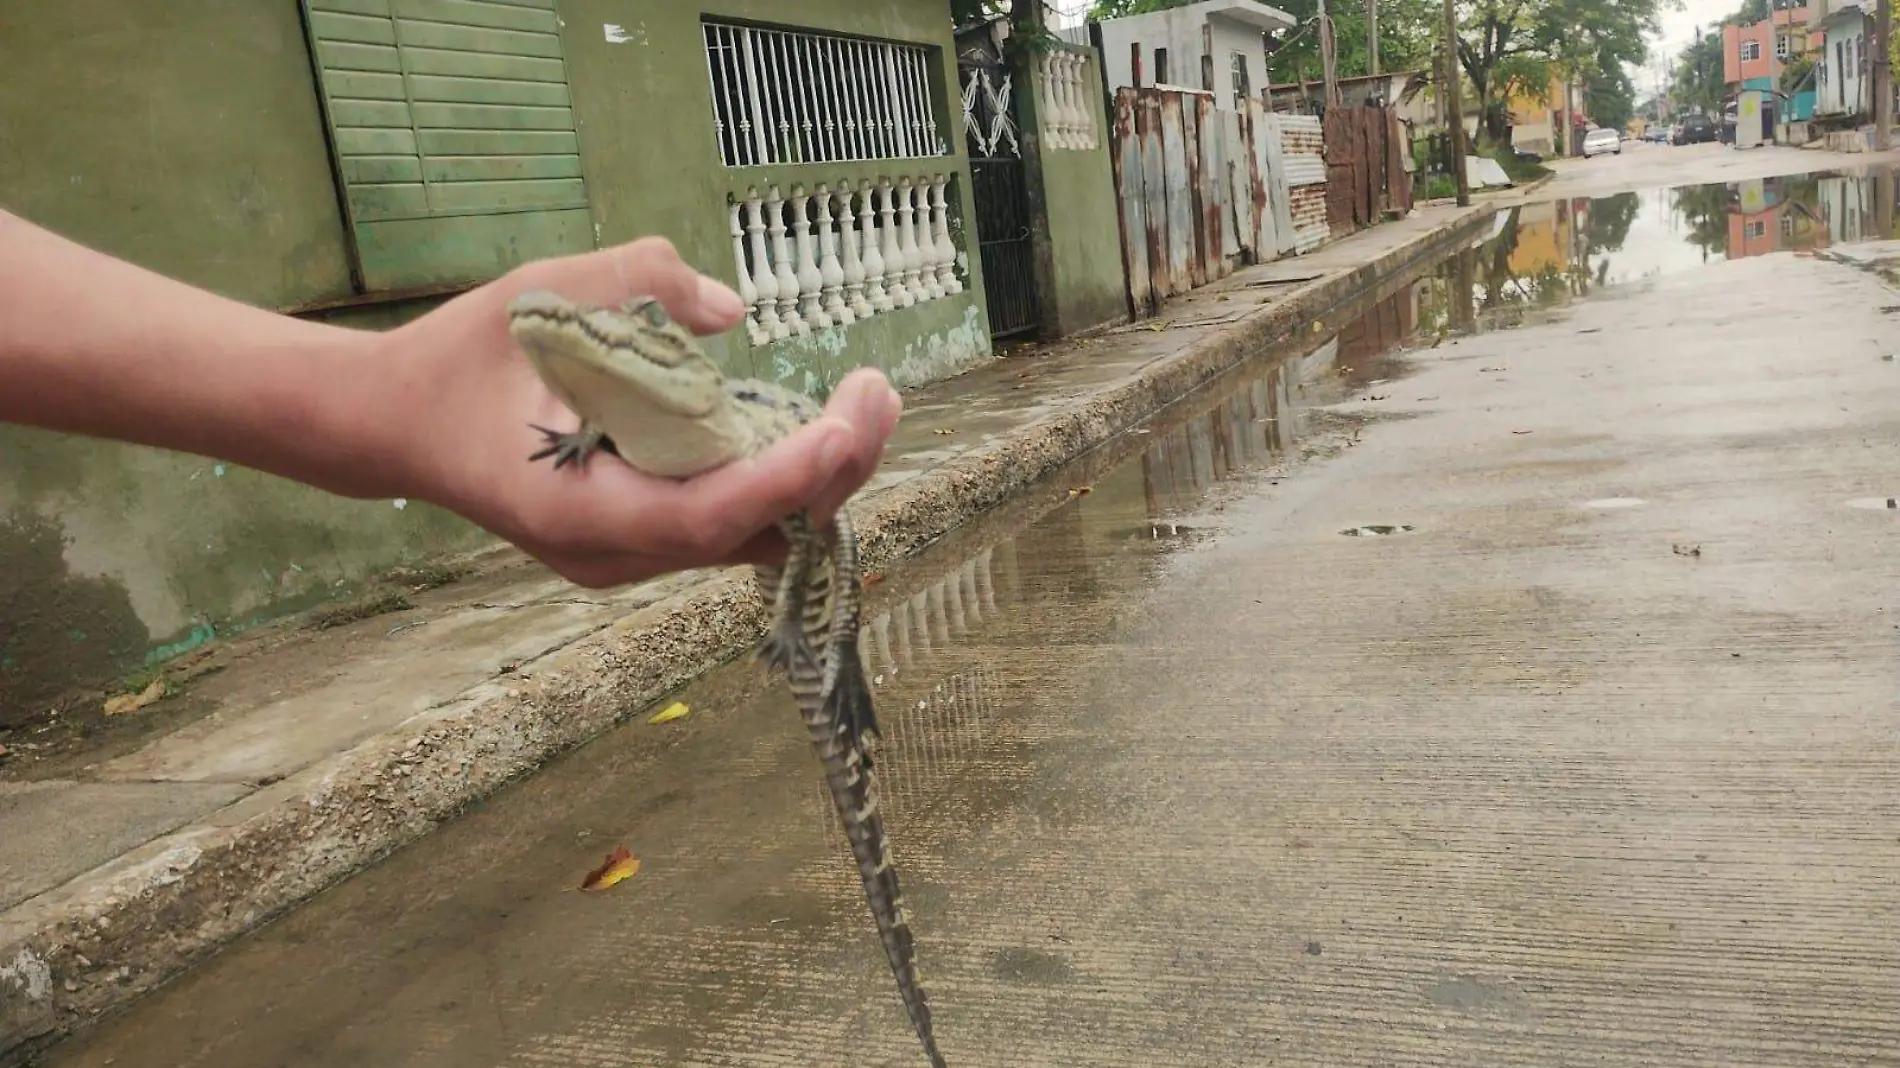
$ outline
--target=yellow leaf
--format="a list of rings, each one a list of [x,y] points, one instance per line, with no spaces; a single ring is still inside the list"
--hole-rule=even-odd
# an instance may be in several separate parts
[[[138,694],[121,694],[107,700],[104,704],[103,713],[108,716],[120,716],[141,710],[163,698],[167,689],[162,678],[154,681]]]
[[[640,867],[640,863],[625,846],[621,846],[608,855],[603,865],[588,874],[580,887],[583,891],[597,891],[606,889],[635,875]]]
[[[686,717],[690,712],[689,706],[681,702],[676,702],[649,718],[649,723],[656,725],[674,721]]]

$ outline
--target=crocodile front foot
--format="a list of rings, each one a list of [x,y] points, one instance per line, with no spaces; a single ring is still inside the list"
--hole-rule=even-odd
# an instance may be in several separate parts
[[[531,424],[532,428],[543,435],[545,447],[528,458],[531,463],[551,456],[555,458],[554,465],[557,469],[571,462],[584,468],[588,458],[597,451],[605,451],[618,455],[612,443],[600,429],[584,425],[576,432],[561,432]]]

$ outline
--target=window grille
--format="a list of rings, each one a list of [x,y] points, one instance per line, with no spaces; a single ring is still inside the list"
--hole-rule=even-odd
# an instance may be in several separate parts
[[[729,167],[936,157],[948,154],[936,121],[932,51],[928,47],[805,32],[764,29],[707,21],[703,30],[718,143],[723,163]]]

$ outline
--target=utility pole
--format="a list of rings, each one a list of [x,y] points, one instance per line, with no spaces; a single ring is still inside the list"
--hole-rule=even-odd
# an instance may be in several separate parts
[[[1893,121],[1893,86],[1891,64],[1891,0],[1877,0],[1874,24],[1874,46],[1870,64],[1874,94],[1874,151],[1881,152],[1889,150],[1892,146],[1891,128]]]
[[[1369,62],[1368,74],[1376,76],[1380,73],[1378,18],[1378,0],[1366,0],[1367,16],[1367,42]]]
[[[1466,164],[1467,146],[1462,113],[1461,87],[1457,59],[1457,24],[1453,0],[1443,0],[1444,72],[1443,85],[1453,153],[1453,173],[1456,185],[1456,204],[1462,208],[1470,205],[1470,192]]]

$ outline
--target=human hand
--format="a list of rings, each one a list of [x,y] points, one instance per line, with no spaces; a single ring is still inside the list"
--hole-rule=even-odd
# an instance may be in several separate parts
[[[733,328],[745,310],[731,289],[690,269],[664,239],[651,238],[599,252],[530,263],[380,337],[380,362],[392,377],[392,411],[407,421],[396,449],[412,466],[418,497],[454,511],[513,543],[573,582],[597,588],[634,582],[679,569],[782,560],[785,547],[773,524],[803,507],[823,524],[873,475],[901,411],[901,400],[880,372],[862,368],[847,376],[832,394],[822,417],[760,455],[682,482],[644,474],[603,452],[580,470],[527,462],[541,441],[529,424],[568,428],[578,419],[547,390],[507,332],[505,307],[519,293],[544,288],[578,301],[614,307],[637,295],[652,295],[680,322],[702,336]]]

